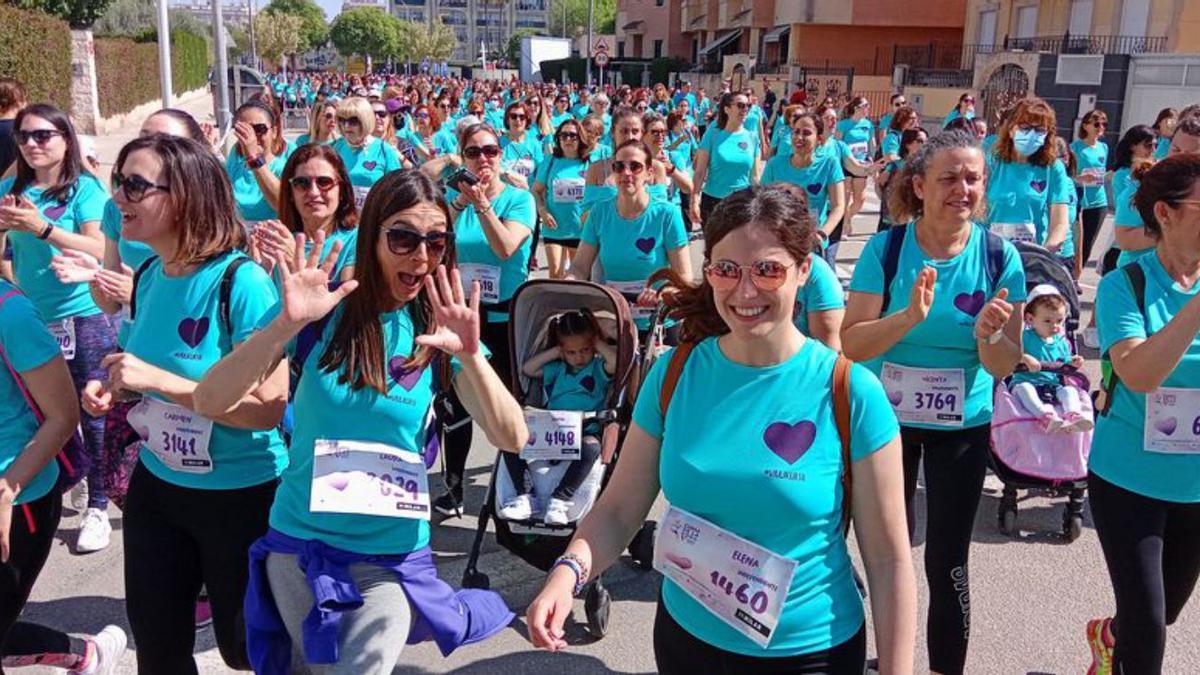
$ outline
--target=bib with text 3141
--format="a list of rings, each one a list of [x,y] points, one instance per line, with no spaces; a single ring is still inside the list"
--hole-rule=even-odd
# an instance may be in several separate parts
[[[181,406],[145,396],[126,416],[130,426],[142,435],[146,447],[165,465],[172,470],[187,473],[204,474],[212,472],[214,466],[209,449],[213,430],[213,422]]]

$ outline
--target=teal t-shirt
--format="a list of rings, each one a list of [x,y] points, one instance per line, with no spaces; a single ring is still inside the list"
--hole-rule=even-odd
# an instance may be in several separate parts
[[[617,209],[617,199],[600,202],[593,207],[583,228],[581,241],[598,248],[598,256],[607,282],[630,282],[646,280],[657,270],[669,267],[668,251],[686,247],[688,240],[679,205],[651,200],[645,210],[634,219],[622,218]],[[639,318],[635,321],[642,330],[649,327],[649,318]]]
[[[603,409],[611,377],[606,372],[604,359],[600,354],[596,354],[591,362],[580,368],[573,370],[563,360],[553,360],[542,368],[542,380],[546,403],[546,409],[591,412]]]
[[[985,223],[991,228],[999,223],[1012,224],[1033,224],[1037,243],[1045,243],[1048,231],[1050,206],[1057,204],[1070,205],[1074,185],[1060,159],[1047,166],[1038,166],[1028,163],[1003,162],[993,155],[989,157],[989,178],[987,188],[987,201],[988,211]],[[1068,237],[1058,254],[1064,256],[1074,255],[1072,237]]]
[[[881,146],[881,151],[884,156],[899,156],[902,136],[901,133],[891,129],[888,129],[886,134],[883,139]]]
[[[709,126],[701,140],[698,149],[709,153],[708,173],[703,189],[703,193],[715,198],[722,199],[734,192],[751,186],[753,168],[760,151],[758,134],[744,129],[731,133],[713,124]]]
[[[1134,392],[1118,381],[1109,413],[1097,417],[1088,467],[1107,481],[1143,496],[1174,502],[1200,502],[1200,454],[1148,452],[1145,445],[1145,415],[1147,395]],[[1120,272],[1108,274],[1100,282],[1097,292],[1097,321],[1102,353],[1106,353],[1115,343],[1131,338],[1144,339],[1163,329],[1200,290],[1200,284],[1184,290],[1167,274],[1157,254],[1143,255],[1134,262],[1144,270],[1146,281],[1144,300],[1145,313],[1139,312],[1127,275]],[[1161,387],[1194,389],[1200,380],[1200,336],[1193,336],[1191,344],[1180,361],[1163,382]],[[1171,426],[1173,435],[1192,433],[1195,427],[1194,410]],[[1155,424],[1159,431],[1166,433],[1164,428]]]
[[[848,158],[852,156],[847,145],[843,141],[830,137],[827,141],[814,152],[814,155],[828,155],[836,160],[840,165]]]
[[[511,256],[504,260],[500,259],[489,245],[474,205],[469,205],[458,217],[455,223],[455,244],[458,262],[500,267],[499,302],[510,300],[517,288],[529,277],[528,263],[532,252],[532,233],[536,218],[536,207],[533,197],[529,192],[506,184],[501,192],[491,200],[492,209],[502,222],[513,221],[529,229],[531,233]],[[507,312],[488,311],[488,322],[500,322],[508,320]]]
[[[943,119],[943,130],[953,121],[963,116],[959,111],[957,106]],[[964,116],[968,119],[974,119],[975,113],[973,112],[969,112]]]
[[[733,362],[723,353],[716,337],[700,342],[686,361],[664,421],[658,401],[670,357],[660,357],[651,369],[635,405],[632,421],[661,443],[658,472],[664,496],[673,505],[798,563],[771,643],[765,650],[718,618],[669,579],[663,581],[662,594],[666,609],[690,634],[720,649],[752,656],[788,656],[819,651],[847,641],[863,626],[864,615],[841,525],[841,446],[833,411],[831,377],[837,354],[816,340],[806,340],[796,354],[774,367],[752,367]],[[878,379],[858,364],[851,369],[851,460],[860,461],[896,438],[899,428]],[[775,429],[785,428],[793,443],[782,446]]]
[[[229,313],[232,335],[225,334],[219,310],[219,287],[226,267],[243,253],[229,252],[210,259],[185,276],[166,276],[160,260],[152,262],[140,278],[136,292],[136,315],[128,336],[126,350],[149,364],[189,380],[200,381],[212,366],[231,351],[233,346],[246,340],[259,327],[264,316],[273,310],[278,301],[275,285],[265,271],[256,264],[243,264],[236,272],[231,292]],[[278,430],[250,431],[214,423],[209,451],[213,464],[212,472],[203,474],[180,472],[169,468],[143,445],[139,459],[154,475],[172,484],[194,489],[236,489],[272,481],[280,474],[287,462],[286,450]],[[162,400],[168,400],[155,394],[147,395]]]
[[[808,202],[809,211],[815,221],[814,226],[819,228],[824,222],[829,210],[829,187],[844,182],[846,177],[840,161],[829,154],[814,154],[812,161],[807,167],[797,168],[792,164],[792,157],[776,156],[767,162],[762,175],[761,183],[765,185],[775,182],[784,182],[803,188]]]
[[[1159,136],[1157,140],[1154,155],[1153,157],[1156,162],[1167,157],[1171,143],[1171,137],[1165,136]]]
[[[545,187],[545,205],[555,220],[557,226],[554,230],[543,226],[542,235],[547,241],[580,238],[582,229],[583,197],[588,164],[583,160],[550,155],[537,166],[535,181]]]
[[[866,118],[856,121],[851,118],[839,120],[835,128],[840,135],[840,140],[847,145],[852,156],[860,162],[866,162],[870,160],[870,143],[875,134],[873,122]]]
[[[451,125],[444,123],[438,131],[434,133],[431,139],[435,156],[450,154],[457,154],[459,151],[458,142]]]
[[[1049,341],[1039,335],[1032,327],[1026,326],[1022,334],[1022,351],[1042,363],[1057,362],[1065,363],[1070,361],[1072,355],[1070,345],[1064,336],[1060,334],[1052,336]],[[1018,372],[1013,374],[1012,379],[1013,383],[1032,383],[1036,385],[1054,385],[1060,383],[1055,373],[1040,372]]]
[[[283,472],[270,515],[271,527],[300,539],[314,539],[343,550],[370,555],[401,554],[419,549],[429,544],[430,528],[428,520],[359,514],[315,512],[310,509],[314,451],[316,440],[374,442],[417,453],[423,452],[430,427],[432,402],[435,394],[434,367],[424,367],[418,374],[405,371],[402,365],[414,351],[414,324],[408,306],[378,316],[383,330],[383,347],[389,390],[386,396],[367,386],[357,391],[338,381],[344,371],[324,372],[318,364],[336,329],[342,310],[337,308],[304,363],[294,398],[295,422],[287,469]]]
[[[1102,177],[1106,174],[1109,151],[1108,145],[1103,141],[1097,141],[1094,145],[1090,146],[1081,139],[1077,139],[1070,144],[1070,148],[1076,159],[1078,175],[1093,174]],[[1080,207],[1084,209],[1103,207],[1107,207],[1107,197],[1103,183],[1095,186],[1082,186],[1083,197]]]
[[[1115,202],[1119,196],[1123,194],[1133,180],[1131,167],[1126,166],[1116,169],[1112,175],[1112,194]]]
[[[743,128],[748,131],[757,135],[762,125],[762,107],[756,104],[751,104],[748,109],[745,117],[743,121]]]
[[[926,265],[938,270],[933,304],[926,319],[911,330],[888,351],[864,364],[878,375],[885,362],[911,367],[947,369],[963,369],[965,399],[963,407],[963,429],[990,423],[991,418],[994,378],[981,365],[974,332],[975,318],[989,299],[1001,288],[1008,289],[1008,302],[1024,302],[1026,297],[1025,276],[1016,248],[1005,241],[1003,265],[992,292],[988,282],[984,246],[981,238],[986,235],[983,226],[975,225],[963,251],[948,260],[936,260],[927,255],[917,242],[914,225],[910,223],[906,229],[895,276],[890,287],[890,305],[881,316],[894,314],[906,309],[916,276]],[[887,235],[886,231],[874,235],[867,243],[853,273],[849,291],[883,296],[883,264]],[[913,427],[944,428],[914,422]]]
[[[360,148],[354,148],[343,138],[338,139],[332,146],[344,163],[352,185],[356,188],[370,188],[386,174],[402,167],[399,154],[394,147],[378,138],[372,137]]]
[[[232,183],[233,195],[242,219],[251,222],[278,218],[278,214],[262,191],[252,170],[247,165],[245,159],[235,149],[228,154],[226,162],[226,169]],[[296,146],[288,144],[282,153],[276,156],[268,165],[271,172],[278,177],[282,175],[285,166]]]
[[[785,124],[779,126],[773,131],[770,143],[772,150],[772,159],[779,157],[787,158],[793,154],[792,137],[793,133],[791,128]]]
[[[343,247],[330,274],[330,279],[339,280],[342,272],[346,267],[353,266],[356,260],[356,253],[358,229],[354,227],[349,229],[335,228],[333,232],[327,236],[321,254],[322,261],[328,255],[334,243],[339,241],[343,242]],[[282,294],[282,279],[280,275],[280,271],[277,267],[271,274]],[[311,253],[313,242],[309,237],[305,239],[305,255]]]
[[[802,333],[811,337],[809,330],[808,313],[840,309],[844,309],[845,303],[843,288],[833,268],[818,253],[810,253],[811,268],[808,280],[798,291],[797,296],[794,321]]]
[[[122,215],[114,200],[110,200],[106,203],[100,229],[109,240],[116,243],[118,247],[118,253],[122,263],[128,266],[136,272],[147,260],[155,255],[152,249],[146,244],[129,240],[121,236]],[[127,339],[131,323],[122,315],[117,335],[117,345],[123,349]]]
[[[500,137],[499,144],[502,149],[501,161],[505,170],[512,171],[521,175],[531,182],[536,171],[538,164],[544,159],[543,147],[534,132],[527,132],[523,140],[519,142],[513,140],[506,135]]]
[[[48,322],[76,316],[88,316],[100,313],[86,283],[66,284],[60,282],[50,266],[52,257],[61,253],[60,249],[38,238],[37,234],[21,231],[11,231],[8,236],[8,243],[12,251],[14,272],[19,286],[33,304],[44,321]],[[32,186],[25,189],[24,194],[37,208],[45,222],[71,233],[80,234],[85,223],[102,221],[105,207],[110,198],[100,181],[85,172],[77,180],[64,203],[46,197],[43,190]],[[16,178],[0,179],[0,195],[9,195]]]
[[[23,294],[15,293],[0,303],[0,347],[12,368],[19,373],[29,371],[44,365],[61,354],[58,342],[49,332],[30,299]],[[0,445],[0,475],[6,472],[40,428],[40,424],[28,404],[20,386],[7,368],[0,368]],[[52,458],[22,490],[15,500],[15,504],[30,502],[45,496],[53,487],[58,478],[57,462]],[[17,290],[9,283],[0,279],[0,297]]]
[[[1144,229],[1144,222],[1140,213],[1134,205],[1133,199],[1141,182],[1127,175],[1127,179],[1123,193],[1114,192],[1116,201],[1114,220],[1115,227]],[[1121,250],[1118,260],[1117,265],[1121,267],[1154,251],[1154,246],[1138,250]],[[1114,177],[1114,190],[1117,185]]]

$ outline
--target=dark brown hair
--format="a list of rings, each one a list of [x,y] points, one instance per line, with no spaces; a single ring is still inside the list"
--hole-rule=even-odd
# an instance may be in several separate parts
[[[63,111],[52,105],[43,103],[35,103],[24,108],[17,115],[13,124],[13,132],[20,132],[23,121],[28,117],[38,117],[48,122],[61,134],[66,146],[65,152],[56,183],[42,193],[46,197],[64,204],[70,198],[79,180],[90,178],[90,174],[84,174],[80,148],[77,135],[71,120]],[[15,159],[16,175],[9,194],[20,196],[36,179],[35,171],[25,159],[22,153],[16,152]]]
[[[897,131],[903,131],[905,123],[910,120],[915,120],[919,121],[919,116],[914,109],[908,106],[903,106],[896,110],[892,117],[889,125],[889,129]]]
[[[1180,201],[1189,199],[1200,178],[1200,154],[1190,153],[1171,155],[1158,162],[1141,177],[1139,186],[1133,198],[1133,203],[1143,220],[1145,232],[1154,239],[1161,239],[1162,228],[1153,209],[1158,202],[1163,202],[1172,207],[1177,207]]]
[[[22,83],[18,80],[14,78],[5,77],[0,79],[0,111],[6,111],[23,106],[27,100],[26,92]]]
[[[858,96],[850,97],[842,111],[842,118],[847,119],[852,118],[857,108],[864,104],[868,104],[869,100],[859,94]]]
[[[337,381],[355,390],[370,387],[385,395],[389,389],[383,330],[379,315],[394,303],[388,283],[378,262],[376,250],[384,222],[395,214],[421,204],[434,204],[446,217],[447,233],[453,233],[453,223],[441,189],[434,181],[415,169],[394,171],[383,176],[369,193],[363,209],[357,244],[354,277],[360,287],[342,301],[343,310],[325,352],[320,356],[319,367],[325,372],[341,371]],[[416,297],[412,315],[414,335],[424,334],[433,322],[432,305],[423,287]],[[406,370],[419,370],[433,362],[437,350],[426,346],[417,347],[403,365]],[[443,392],[449,385],[449,359],[438,359],[439,367],[435,375]],[[452,238],[440,262],[450,270],[455,267],[455,247]]]
[[[582,123],[576,120],[572,117],[560,123],[554,134],[554,141],[553,156],[559,158],[565,157],[561,142],[560,135],[564,127],[568,125],[574,126],[579,137],[578,142],[579,147],[578,154],[578,158],[585,161],[589,160],[590,154],[593,148],[593,143],[588,133],[584,129]]]
[[[1081,121],[1077,135],[1078,139],[1086,139],[1088,132],[1084,130],[1096,119],[1100,119],[1107,123],[1108,119],[1107,114],[1103,110],[1097,109],[1093,109],[1085,114]],[[1103,138],[1103,132],[1096,137]]]
[[[996,154],[1002,161],[1014,163],[1019,161],[1020,157],[1015,149],[1012,136],[1016,128],[1023,124],[1043,127],[1047,129],[1047,136],[1041,148],[1027,158],[1028,163],[1035,166],[1043,167],[1051,165],[1056,158],[1056,115],[1052,107],[1041,98],[1031,97],[1017,103],[1009,117],[999,130],[995,148]]]
[[[199,264],[245,245],[245,230],[235,216],[236,207],[229,178],[221,163],[207,146],[190,139],[162,134],[154,134],[134,139],[121,149],[114,167],[115,172],[121,172],[127,159],[134,151],[147,150],[156,154],[163,166],[163,183],[168,186],[170,199],[176,215],[175,225],[178,241],[175,257],[168,262],[189,265]]]
[[[590,309],[584,309],[567,311],[552,319],[549,325],[547,340],[549,345],[560,346],[562,337],[587,336],[597,337],[601,335],[599,323]]]
[[[797,264],[802,264],[812,251],[813,235],[813,219],[804,200],[788,189],[780,186],[770,185],[746,188],[733,193],[719,203],[704,223],[705,263],[711,260],[713,247],[732,232],[752,224],[764,227],[772,233]],[[653,273],[649,282],[665,281],[661,296],[668,309],[670,317],[681,321],[681,336],[683,340],[697,342],[709,337],[727,334],[730,329],[717,312],[712,288],[703,274],[699,286],[682,277],[672,269],[666,268]]]
[[[1067,303],[1065,299],[1062,295],[1055,293],[1046,293],[1048,294],[1038,296],[1032,301],[1026,304],[1024,311],[1024,315],[1029,316],[1034,316],[1038,308],[1045,306],[1051,309],[1067,309]]]
[[[1155,132],[1161,133],[1161,129],[1159,128],[1162,122],[1168,119],[1176,118],[1179,116],[1177,111],[1173,108],[1167,107],[1159,111],[1154,122],[1151,126]]]
[[[980,149],[973,134],[958,130],[943,132],[929,138],[919,151],[906,157],[904,167],[894,175],[889,183],[887,208],[893,222],[903,222],[920,217],[924,210],[924,201],[916,195],[913,185],[914,176],[924,175],[939,153],[959,149]]]
[[[337,177],[339,185],[339,201],[334,217],[334,227],[344,230],[354,229],[357,224],[358,218],[352,185],[343,162],[337,152],[327,145],[314,143],[303,145],[296,149],[287,162],[280,177],[282,189],[280,201],[279,220],[290,232],[297,233],[303,232],[303,223],[290,182],[295,176],[300,166],[314,159],[323,160],[332,166]]]

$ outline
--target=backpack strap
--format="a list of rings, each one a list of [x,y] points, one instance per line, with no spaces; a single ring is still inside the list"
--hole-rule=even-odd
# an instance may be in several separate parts
[[[129,307],[129,319],[131,323],[136,315],[137,288],[140,280],[143,275],[158,257],[156,256],[151,256],[142,263],[138,268],[133,277],[130,302]]]
[[[659,402],[661,414],[665,422],[666,415],[672,397],[677,386],[687,360],[693,350],[697,346],[697,342],[682,342],[672,352],[662,386],[660,390]]]
[[[1135,261],[1124,266],[1119,270],[1126,276],[1135,300],[1139,312],[1144,318],[1145,314],[1145,302],[1146,278],[1144,269]],[[1106,416],[1112,404],[1116,387],[1120,378],[1112,366],[1109,354],[1106,350],[1102,355],[1102,360],[1109,363],[1109,371],[1107,379],[1103,383],[1103,389],[1105,393],[1103,405],[1099,413]]]
[[[44,415],[34,400],[23,379],[8,359],[6,351],[0,343],[0,357],[3,361],[13,379],[39,424],[44,421]],[[0,308],[9,298],[23,294],[19,290],[11,289],[0,296]]]
[[[841,455],[842,461],[841,484],[843,490],[842,503],[842,520],[841,527],[844,537],[848,534],[851,521],[852,493],[851,445],[850,379],[852,362],[839,354],[834,366],[832,378],[832,395],[835,420],[841,443]]]
[[[987,280],[989,287],[989,296],[994,296],[998,290],[997,285],[1004,268],[1005,239],[985,228],[983,242]]]
[[[238,256],[228,264],[223,273],[220,284],[218,298],[219,318],[226,333],[229,337],[232,345],[231,297],[236,273],[241,266],[250,261],[250,257]]]
[[[901,251],[907,229],[907,224],[896,224],[887,230],[884,254],[882,262],[883,274],[883,299],[881,309],[881,317],[888,310],[891,298],[890,286],[896,275]]]

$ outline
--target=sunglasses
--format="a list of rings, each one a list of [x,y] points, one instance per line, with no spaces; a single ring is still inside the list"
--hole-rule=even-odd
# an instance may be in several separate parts
[[[19,146],[27,144],[29,140],[33,140],[36,145],[43,146],[47,144],[53,137],[65,135],[61,132],[56,130],[40,129],[31,131],[18,131],[14,133],[14,138]]]
[[[453,234],[449,232],[434,232],[424,235],[407,229],[397,228],[391,228],[384,231],[388,250],[395,255],[407,255],[412,253],[424,242],[428,255],[433,258],[441,258],[454,238]]]
[[[664,136],[667,134],[667,130],[663,129],[652,129],[648,131],[648,133],[655,136]]]
[[[578,140],[580,136],[575,132],[562,132],[557,136],[561,140]]]
[[[169,186],[155,184],[138,175],[126,176],[115,170],[111,178],[115,191],[120,191],[124,193],[126,199],[131,203],[140,203],[145,197],[148,192],[156,189],[165,192],[169,192]]]
[[[298,176],[291,178],[289,182],[294,189],[306,192],[315,183],[319,191],[323,193],[327,192],[333,188],[339,181],[332,177],[323,175],[314,177]]]
[[[647,110],[648,106],[645,104],[638,104],[636,107],[637,110],[643,112]]]
[[[749,104],[745,102],[736,102],[731,104],[732,106],[737,108],[740,110],[744,111],[749,108]]]
[[[250,125],[256,136],[261,137],[265,135],[270,129],[270,125],[259,123]]]
[[[374,110],[373,112],[375,117],[378,119],[385,119],[388,115],[387,110]],[[400,112],[396,114],[401,114]]]
[[[448,104],[444,103],[440,104],[436,106],[440,109],[446,109],[448,110],[452,107]]]
[[[902,100],[898,100],[893,103],[894,108],[899,108],[904,106],[907,105],[906,101]]]
[[[743,270],[750,270],[750,280],[756,288],[765,292],[775,291],[783,285],[787,277],[787,270],[793,265],[788,265],[772,260],[761,260],[748,265],[739,265],[730,261],[721,261],[710,263],[704,267],[704,274],[710,285],[717,291],[725,292],[735,289],[742,277]]]
[[[418,113],[414,116],[418,119],[429,119],[431,115],[427,112],[423,111]]]
[[[338,122],[340,125],[351,126],[361,126],[361,121],[356,117],[338,117]]]
[[[487,145],[485,146],[474,146],[466,148],[462,153],[465,158],[471,160],[477,160],[482,156],[489,158],[497,158],[501,153],[501,148],[497,145]]]
[[[326,121],[331,121],[335,119],[336,115],[333,113],[325,113],[323,116]]]
[[[1106,128],[1107,126],[1107,122],[1096,121],[1091,123],[1093,127],[1098,128]]]
[[[973,104],[975,103],[975,99],[971,98],[963,99],[963,103]]]
[[[644,163],[634,160],[628,161],[614,160],[612,163],[612,169],[614,173],[619,174],[625,173],[627,169],[631,174],[636,175],[640,174],[647,167]]]
[[[515,113],[513,114],[509,114],[508,117],[509,120],[519,120],[523,121],[527,119],[527,117],[525,114]]]

